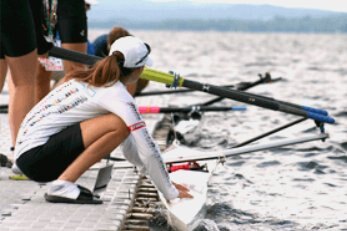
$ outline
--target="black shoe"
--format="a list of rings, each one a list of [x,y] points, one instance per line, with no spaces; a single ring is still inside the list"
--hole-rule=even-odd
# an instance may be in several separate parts
[[[13,164],[8,158],[6,155],[0,153],[0,166],[3,167],[11,168]]]

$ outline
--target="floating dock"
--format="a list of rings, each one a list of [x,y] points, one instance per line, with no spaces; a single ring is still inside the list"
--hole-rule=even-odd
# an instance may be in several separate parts
[[[8,179],[14,174],[10,169],[0,167],[0,231],[35,231],[39,230],[52,231],[64,230],[65,231],[92,231],[145,230],[149,230],[148,221],[154,214],[156,210],[155,205],[159,201],[157,191],[150,181],[145,177],[140,175],[133,167],[121,168],[113,168],[112,177],[106,189],[100,193],[101,199],[105,202],[101,205],[87,205],[59,204],[47,203],[44,199],[44,194],[47,190],[48,184],[41,184],[28,180],[17,181]],[[10,146],[10,134],[8,124],[8,114],[0,114],[0,152],[8,155]],[[162,148],[166,143],[165,131],[160,134],[155,133],[158,123],[163,117],[161,114],[144,116],[147,126]],[[91,189],[94,187],[98,171],[96,166],[87,171],[78,181],[78,183]],[[145,97],[137,100],[139,105],[154,105],[165,106],[163,97]],[[162,140],[157,138],[161,136]]]

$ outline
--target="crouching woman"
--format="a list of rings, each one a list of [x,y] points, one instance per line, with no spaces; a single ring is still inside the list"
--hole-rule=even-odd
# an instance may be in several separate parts
[[[156,186],[168,200],[179,198],[192,197],[184,186],[172,183],[163,163],[159,149],[148,132],[145,123],[139,114],[133,98],[127,91],[125,86],[137,81],[144,68],[150,61],[150,46],[139,39],[131,36],[126,36],[115,41],[111,47],[109,56],[100,61],[91,69],[82,71],[76,71],[67,76],[68,81],[53,90],[28,113],[21,126],[17,140],[15,154],[16,164],[23,173],[32,180],[39,182],[48,182],[53,181],[44,197],[48,202],[63,203],[100,204],[101,200],[87,189],[74,183],[78,178],[94,164],[99,161],[122,143],[125,156],[133,163],[145,169]]]

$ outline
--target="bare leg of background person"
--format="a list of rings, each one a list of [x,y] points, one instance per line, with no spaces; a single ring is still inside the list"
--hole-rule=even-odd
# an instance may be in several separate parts
[[[88,52],[87,51],[87,43],[62,43],[62,48],[79,52],[84,53]],[[65,74],[69,73],[72,71],[77,70],[81,70],[86,69],[86,66],[82,64],[74,62],[66,61],[64,61],[64,68]]]
[[[11,72],[11,80],[13,84],[13,89],[10,88],[9,118],[9,122],[11,131],[12,144],[14,145],[16,140],[17,135],[20,125],[22,121],[26,115],[34,105],[35,78],[35,73],[38,63],[37,57],[37,53],[36,48],[35,50],[27,54],[20,57],[10,57],[6,56],[6,60],[8,64],[9,68]]]
[[[37,103],[43,98],[50,92],[50,86],[51,76],[52,72],[48,71],[47,72],[45,68],[43,65],[39,64],[38,66],[37,64],[36,76],[36,80],[35,78],[36,83],[35,90],[35,103]],[[47,55],[42,55],[39,57],[47,58]]]
[[[0,59],[0,93],[1,93],[4,86],[4,84],[7,72],[7,64],[5,59]]]

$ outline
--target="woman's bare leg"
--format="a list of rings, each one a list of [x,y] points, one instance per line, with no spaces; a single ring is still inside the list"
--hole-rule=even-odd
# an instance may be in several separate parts
[[[35,82],[36,80],[35,99],[35,103],[37,103],[50,92],[50,84],[52,71],[46,71],[45,67],[41,64],[37,66],[36,77]],[[49,56],[46,54],[42,55],[40,57],[46,58]]]
[[[88,52],[87,51],[87,43],[62,43],[62,48],[79,52],[84,53]],[[74,62],[68,61],[64,61],[64,70],[65,74],[72,72],[70,71],[78,70],[82,70],[86,69],[86,66],[82,64]]]
[[[128,128],[125,124],[122,119],[117,116],[113,114],[108,114],[87,120],[81,123],[81,127],[83,142],[85,146],[85,149],[83,153],[79,155],[77,159],[60,175],[58,179],[67,181],[74,182],[86,171],[94,164],[101,160],[102,158],[106,156],[118,146],[122,143],[129,134]]]
[[[1,93],[3,88],[7,72],[7,64],[5,59],[0,59],[0,93]]]
[[[31,109],[34,105],[35,78],[36,73],[36,68],[38,64],[37,56],[37,52],[35,48],[35,50],[27,54],[20,57],[10,57],[6,56],[6,61],[8,64],[11,74],[11,78],[13,85],[13,89],[10,90],[9,124],[10,124],[11,134],[13,144],[15,144],[16,139],[19,128],[21,123],[26,115]]]

